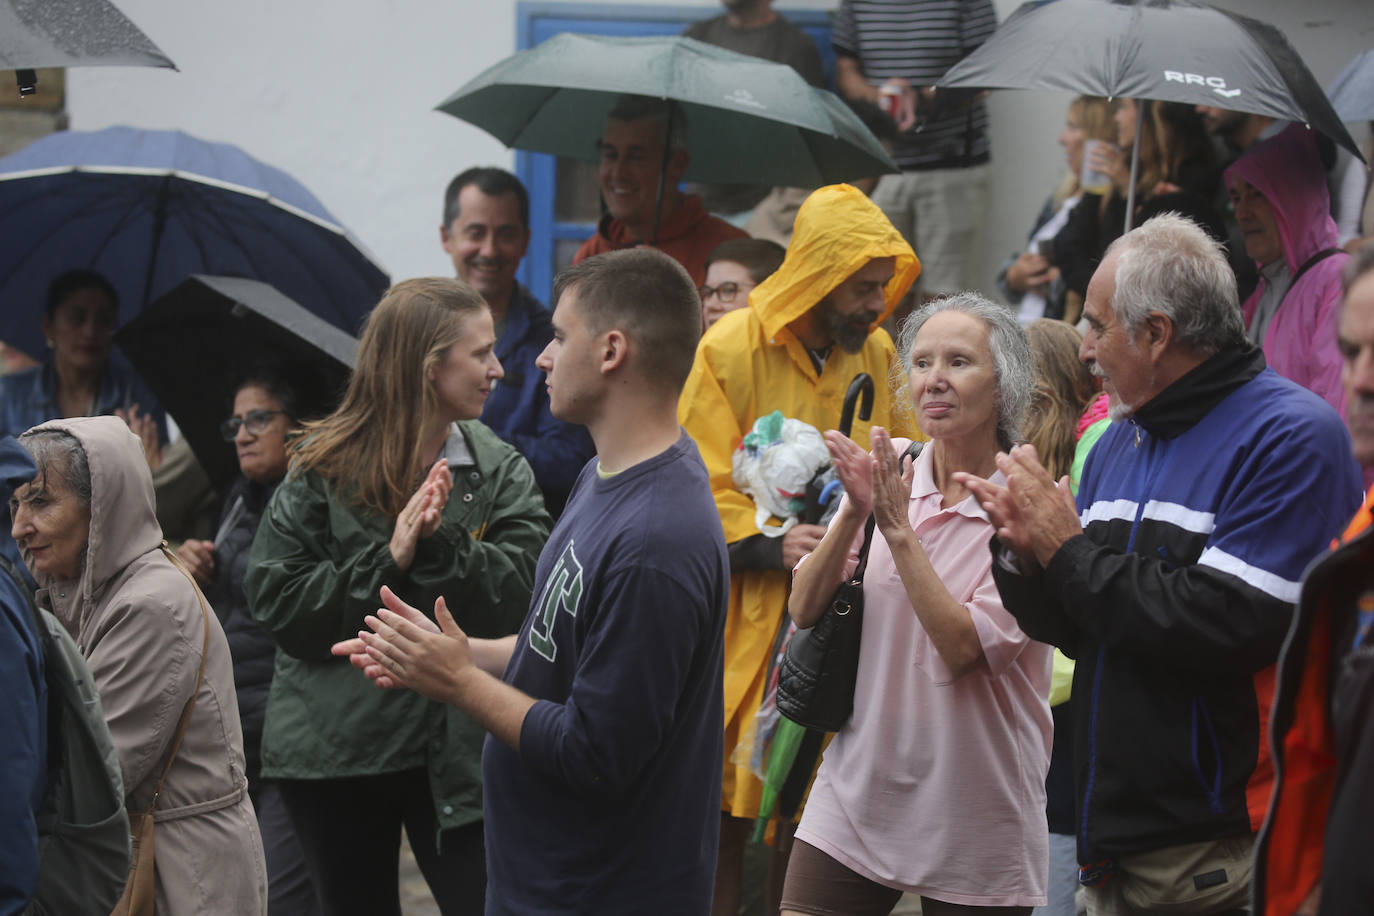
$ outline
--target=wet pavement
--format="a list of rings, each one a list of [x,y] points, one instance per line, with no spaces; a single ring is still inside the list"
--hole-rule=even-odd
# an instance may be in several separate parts
[[[440,916],[438,908],[417,865],[403,832],[400,863],[400,880],[401,902],[403,916]],[[760,880],[751,883],[756,889],[754,893],[747,895],[741,910],[741,916],[763,916],[762,877],[766,872],[766,856],[758,854],[752,855],[746,853],[746,875]],[[908,894],[903,897],[891,916],[921,916],[919,897]]]
[[[430,893],[426,882],[415,860],[403,830],[399,870],[401,906],[403,916],[440,916],[440,912]]]

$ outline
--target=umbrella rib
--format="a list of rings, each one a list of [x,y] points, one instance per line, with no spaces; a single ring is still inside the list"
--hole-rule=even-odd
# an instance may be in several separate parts
[[[8,284],[16,272],[22,270],[27,259],[46,246],[54,236],[66,228],[65,221],[57,221],[50,230],[38,236],[28,235],[32,242],[22,256],[13,259],[14,266],[12,270],[1,278],[0,282]],[[133,215],[134,207],[122,208],[120,217],[105,235],[105,237],[95,249],[97,256],[104,250],[110,239],[118,235]],[[13,215],[17,209],[39,200],[44,195],[40,192],[10,209],[9,213]],[[131,195],[138,203],[138,195]],[[109,197],[103,202],[108,206]],[[94,264],[95,257],[89,263]]]
[[[279,235],[271,233],[265,221],[250,209],[239,210],[244,222],[252,224],[260,233],[272,239],[277,246],[290,252],[297,263],[297,269],[308,275],[315,285],[321,289],[329,289],[329,284],[324,281],[322,273],[315,267],[314,259],[303,256],[297,247]],[[261,277],[266,275],[251,256],[252,248],[243,242],[242,237],[231,223],[221,217],[218,210],[212,208],[212,212],[227,237],[231,238],[240,251],[253,268],[256,276]],[[336,304],[331,301],[327,303],[336,317],[342,317],[341,311]],[[312,227],[310,231],[320,231],[311,223],[302,219],[301,224]],[[241,199],[250,200],[258,199],[247,195],[238,195]],[[317,303],[317,308],[323,308],[326,303]],[[342,258],[348,264],[349,258]]]

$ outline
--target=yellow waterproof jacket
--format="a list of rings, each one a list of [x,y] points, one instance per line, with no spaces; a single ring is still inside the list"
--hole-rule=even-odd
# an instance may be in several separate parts
[[[679,404],[679,420],[696,442],[705,462],[728,544],[757,534],[754,501],[736,488],[732,478],[732,455],[757,418],[775,410],[824,430],[838,427],[845,392],[856,373],[867,372],[875,381],[874,408],[869,422],[855,418],[851,436],[867,449],[870,425],[881,425],[902,436],[915,432],[908,410],[900,420],[894,413],[894,396],[889,380],[896,353],[888,333],[875,325],[861,352],[852,355],[834,347],[819,375],[801,342],[787,326],[819,303],[834,288],[874,258],[895,257],[896,271],[885,291],[886,307],[878,322],[889,315],[917,278],[921,267],[912,249],[876,206],[855,188],[840,184],[816,190],[800,208],[784,265],[750,293],[749,307],[725,314],[703,337]],[[745,818],[757,815],[759,784],[744,768],[737,769],[728,760],[761,702],[771,647],[785,609],[791,574],[783,570],[732,570],[730,607],[725,630],[725,671],[724,692],[726,733],[723,808]]]

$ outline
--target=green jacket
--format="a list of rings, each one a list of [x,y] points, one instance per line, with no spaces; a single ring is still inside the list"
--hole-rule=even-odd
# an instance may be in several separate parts
[[[269,697],[262,746],[263,776],[280,778],[323,779],[373,775],[427,767],[440,831],[482,819],[480,768],[483,729],[463,713],[407,690],[379,690],[345,659],[330,656],[331,644],[355,636],[380,605],[379,588],[385,583],[407,602],[431,615],[435,599],[443,593],[458,624],[472,637],[497,637],[517,632],[528,608],[535,566],[551,525],[529,466],[521,456],[477,420],[458,424],[475,464],[453,467],[454,486],[437,533],[421,541],[409,572],[398,570],[388,550],[393,522],[340,499],[333,485],[314,472],[290,475],[276,490],[257,531],[243,587],[255,617],[277,643],[275,673]]]

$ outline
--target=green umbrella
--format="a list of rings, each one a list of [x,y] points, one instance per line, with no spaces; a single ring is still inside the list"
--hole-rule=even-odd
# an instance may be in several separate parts
[[[806,728],[784,717],[779,720],[769,745],[767,768],[752,840],[757,843],[764,840],[767,826],[779,804],[780,795],[794,768],[803,739],[809,733]],[[791,809],[778,812],[785,818],[791,817],[795,810],[794,804]],[[812,756],[808,762],[813,765],[816,759]]]
[[[636,94],[677,101],[687,122],[689,164],[685,176],[688,180],[811,187],[898,171],[880,144],[848,107],[832,93],[809,86],[792,68],[681,37],[614,37],[564,33],[497,63],[442,102],[437,109],[479,126],[512,148],[595,161],[606,114],[622,94]]]

